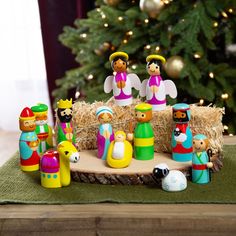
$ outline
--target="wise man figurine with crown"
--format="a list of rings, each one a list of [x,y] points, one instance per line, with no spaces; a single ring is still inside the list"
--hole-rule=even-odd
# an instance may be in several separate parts
[[[57,116],[59,120],[57,136],[57,142],[58,144],[63,141],[69,141],[75,144],[75,136],[73,132],[72,117],[72,99],[68,100],[69,99],[64,100],[60,99],[57,103]]]

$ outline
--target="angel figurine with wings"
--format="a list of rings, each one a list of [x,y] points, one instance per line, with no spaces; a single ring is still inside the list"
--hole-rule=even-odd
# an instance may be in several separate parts
[[[176,98],[177,96],[177,90],[175,84],[171,80],[167,80],[163,81],[160,73],[162,65],[166,62],[165,58],[159,55],[150,55],[146,58],[147,66],[147,71],[150,76],[150,78],[143,81],[141,87],[139,95],[142,97],[146,96],[147,103],[151,104],[152,106],[153,111],[160,111],[165,109],[166,107],[166,95],[168,95],[172,98]]]
[[[114,72],[115,75],[108,76],[105,81],[104,84],[104,89],[105,93],[110,93],[112,89],[115,100],[116,104],[120,106],[126,106],[132,104],[132,87],[139,91],[141,87],[141,83],[139,77],[135,74],[133,73],[127,74],[127,72],[128,54],[124,52],[116,52],[112,54],[111,54],[109,58],[109,60],[113,69],[115,73]]]

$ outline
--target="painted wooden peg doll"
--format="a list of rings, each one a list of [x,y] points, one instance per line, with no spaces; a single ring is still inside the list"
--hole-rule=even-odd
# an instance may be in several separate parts
[[[36,126],[35,121],[35,117],[31,109],[27,107],[25,107],[22,111],[20,115],[19,120],[20,130],[22,131],[19,142],[20,162],[21,166],[21,170],[26,171],[35,171],[39,169],[40,156],[39,153],[39,140],[36,133],[35,132]]]
[[[39,150],[41,154],[45,152],[47,150],[53,147],[52,133],[52,129],[51,126],[48,125],[48,106],[45,104],[40,103],[30,108],[32,109],[36,119],[36,129],[35,131],[40,141],[39,148]]]
[[[112,119],[113,115],[113,110],[106,106],[100,106],[96,111],[96,116],[98,120],[100,123],[99,129],[97,135],[97,140],[98,154],[98,158],[105,160],[106,160],[107,156],[108,149],[110,145],[110,144],[114,139],[114,132],[110,123]]]
[[[108,150],[107,159],[107,163],[110,167],[115,168],[124,168],[130,165],[132,158],[133,150],[132,146],[129,141],[126,140],[126,134],[122,131],[117,131],[115,134],[115,140],[111,142],[111,143]]]
[[[154,133],[151,125],[150,122],[152,118],[152,106],[146,103],[142,103],[135,106],[135,117],[137,121],[137,123],[134,131],[134,135],[130,132],[127,136],[128,140],[134,140],[134,155],[135,159],[140,160],[150,160],[154,158]]]
[[[150,76],[149,79],[143,80],[140,92],[140,96],[142,97],[146,96],[147,103],[151,104],[152,106],[153,111],[157,111],[164,110],[166,107],[166,95],[168,95],[172,98],[176,98],[177,96],[177,90],[175,85],[171,80],[167,80],[163,81],[161,75],[161,71],[162,65],[166,62],[165,58],[159,55],[150,55],[146,58],[147,66],[147,71]]]
[[[213,163],[209,161],[209,157],[207,152],[208,144],[209,146],[209,141],[205,135],[201,134],[198,134],[193,137],[193,146],[194,150],[192,160],[192,182],[195,183],[202,184],[206,184],[210,182],[210,175],[209,168],[213,168]]]
[[[58,144],[63,141],[69,141],[75,144],[75,136],[73,131],[72,116],[72,99],[68,100],[69,99],[63,100],[61,98],[57,104],[57,116],[59,120],[60,121],[58,126],[57,143]]]
[[[116,52],[112,54],[111,54],[109,59],[111,63],[111,65],[113,69],[116,74],[111,76],[108,76],[105,81],[104,85],[104,89],[105,93],[110,93],[112,89],[115,100],[116,104],[120,106],[124,106],[132,104],[132,87],[139,91],[141,87],[141,83],[140,80],[137,75],[133,73],[127,74],[128,55],[124,52]]]
[[[180,162],[182,162],[191,161],[193,148],[192,147],[192,133],[189,124],[191,118],[190,107],[188,104],[182,103],[178,103],[173,106],[173,119],[175,123],[174,130],[173,128],[172,134],[172,138],[171,142],[172,146],[172,156],[173,160]]]

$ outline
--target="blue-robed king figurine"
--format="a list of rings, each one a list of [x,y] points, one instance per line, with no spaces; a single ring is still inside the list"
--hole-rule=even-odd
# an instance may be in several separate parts
[[[172,142],[171,140],[172,148],[172,156],[173,160],[180,162],[184,162],[191,161],[192,159],[192,134],[191,130],[189,126],[189,122],[191,118],[190,113],[190,107],[188,104],[182,103],[178,103],[173,106],[173,119],[175,123],[174,130],[173,128],[172,135]]]
[[[207,137],[202,134],[198,134],[193,137],[193,146],[194,150],[192,158],[192,182],[194,183],[201,184],[205,184],[209,183],[211,179],[210,177],[210,173],[209,168],[213,168],[213,164],[214,163],[210,162],[210,158],[207,151],[209,145],[209,141]]]

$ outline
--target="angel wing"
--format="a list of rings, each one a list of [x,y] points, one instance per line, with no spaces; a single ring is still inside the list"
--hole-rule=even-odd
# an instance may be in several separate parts
[[[146,95],[146,91],[148,80],[149,79],[146,79],[142,81],[141,86],[139,93],[139,94],[141,97],[145,97]]]
[[[128,73],[129,80],[130,78],[131,86],[132,87],[136,88],[135,89],[139,91],[141,88],[141,83],[139,77],[135,74],[134,73],[130,73],[129,75]]]
[[[113,87],[112,85],[113,83],[114,76],[112,75],[110,76],[108,76],[105,80],[104,85],[104,89],[105,93],[110,93],[112,91]]]
[[[164,82],[166,94],[168,95],[172,98],[176,98],[177,96],[177,90],[175,85],[173,81],[169,80],[165,80]]]

